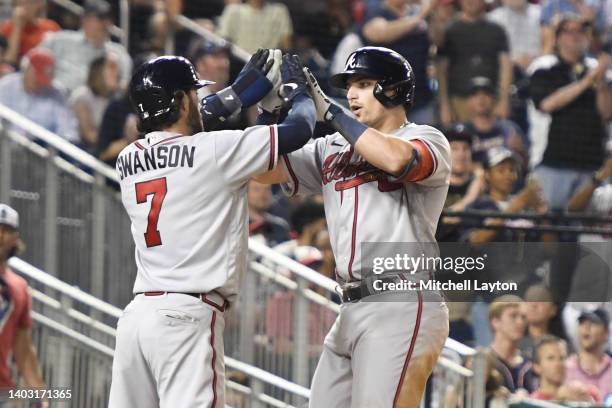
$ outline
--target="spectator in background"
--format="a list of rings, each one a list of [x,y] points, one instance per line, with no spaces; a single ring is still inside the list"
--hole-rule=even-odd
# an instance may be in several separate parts
[[[270,3],[265,0],[248,0],[243,4],[228,4],[224,9],[219,19],[217,34],[227,39],[252,54],[259,48],[280,48],[286,50],[291,49],[291,37],[293,33],[292,23],[287,7],[280,3]]]
[[[5,61],[4,56],[6,51],[8,47],[8,44],[6,38],[2,35],[0,35],[0,77],[1,77],[7,74],[15,71],[15,68],[9,63]]]
[[[545,213],[547,209],[546,203],[543,198],[541,190],[538,184],[530,181],[525,188],[513,196],[512,192],[518,179],[519,164],[515,153],[504,147],[496,147],[488,151],[484,164],[485,174],[485,179],[487,183],[487,193],[468,206],[468,210],[483,210],[496,211],[511,214],[519,213],[530,208],[539,213]],[[510,230],[476,229],[469,231],[467,238],[472,244],[480,244],[488,242],[510,242],[520,240],[525,241],[525,232],[519,232]],[[524,227],[533,226],[532,222],[524,220],[487,219],[483,222],[487,225],[519,225]],[[538,240],[538,233],[529,233],[530,241]]]
[[[540,6],[536,4],[532,4],[525,0],[502,0],[502,6],[494,9],[488,15],[489,19],[503,27],[506,33],[509,43],[510,55],[513,63],[524,71],[529,65],[534,58],[540,55],[541,46],[540,39]]]
[[[608,314],[605,310],[600,308],[593,311],[585,311],[579,316],[578,339],[579,345],[578,352],[569,358],[566,364],[568,381],[579,381],[585,384],[592,385],[596,387],[606,402],[612,395],[612,357],[606,353],[608,343],[610,318]]]
[[[542,50],[543,54],[553,54],[555,50],[556,37],[555,32],[558,25],[567,15],[575,15],[579,21],[591,27],[595,27],[597,34],[605,31],[606,20],[605,11],[600,0],[543,0],[540,21],[541,28]]]
[[[95,152],[98,158],[110,166],[114,168],[119,154],[125,147],[136,140],[140,137],[137,127],[137,117],[132,111],[131,104],[127,95],[127,93],[109,102],[102,116]]]
[[[210,42],[195,42],[190,53],[191,59],[199,76],[215,82],[216,83],[206,86],[206,95],[199,93],[198,96],[202,97],[212,93],[216,93],[227,86],[230,78],[230,47],[229,43],[217,44]]]
[[[561,339],[551,335],[545,335],[535,343],[535,347],[533,353],[533,369],[539,378],[539,385],[537,390],[531,393],[530,397],[539,400],[547,400],[580,401],[593,403],[602,401],[600,393],[594,387],[574,382],[566,383],[567,344]]]
[[[130,17],[129,26],[130,30],[129,39],[129,51],[130,55],[139,55],[146,52],[163,52],[175,18],[182,10],[182,0],[133,0],[129,2],[130,8]]]
[[[272,199],[271,186],[259,183],[251,179],[248,184],[247,196],[247,200],[249,216],[249,236],[258,238],[269,246],[275,246],[289,239],[289,226],[285,220],[270,213],[268,211],[272,203]]]
[[[47,36],[41,45],[52,52],[57,62],[56,77],[59,82],[71,92],[79,86],[86,84],[87,80],[89,65],[95,58],[108,53],[115,54],[118,58],[121,74],[121,80],[122,86],[127,84],[131,76],[132,62],[130,57],[122,45],[112,42],[109,35],[109,28],[112,22],[110,5],[102,0],[87,0],[84,6],[84,13],[81,20],[81,31],[64,30]]]
[[[429,31],[431,40],[436,47],[441,47],[444,41],[444,33],[447,27],[455,20],[457,13],[457,4],[455,0],[437,0],[430,15],[429,24]]]
[[[521,355],[518,348],[518,344],[525,330],[525,320],[520,310],[522,298],[512,295],[506,295],[496,298],[489,308],[489,322],[494,335],[493,341],[489,348],[494,360],[493,367],[503,376],[503,386],[513,393],[523,389],[532,392],[535,387],[535,380],[529,360]]]
[[[519,343],[519,348],[523,354],[529,356],[533,355],[535,345],[542,339],[550,333],[550,323],[557,313],[557,306],[554,304],[551,291],[548,287],[542,284],[537,284],[529,287],[525,293],[525,301],[522,305],[522,310],[527,322],[527,331]]]
[[[0,102],[48,130],[72,142],[78,142],[77,122],[69,107],[63,94],[53,83],[55,62],[53,56],[47,50],[40,48],[34,48],[23,57],[20,64],[22,71],[6,75],[0,79]]]
[[[606,216],[612,213],[612,139],[607,144],[607,158],[603,165],[597,171],[593,173],[591,177],[569,200],[568,207],[568,211],[584,211],[591,214],[598,214]],[[609,242],[611,237],[600,234],[581,234],[580,241],[585,242]],[[603,259],[612,260],[612,255],[603,257]]]
[[[11,370],[8,364],[14,359],[18,373],[22,378],[25,386],[30,388],[45,389],[46,387],[40,371],[35,348],[32,341],[32,320],[31,311],[32,305],[27,282],[21,277],[14,273],[8,265],[9,258],[19,254],[24,247],[19,235],[19,217],[17,211],[5,204],[0,204],[0,404],[3,400],[1,396],[9,390],[15,388],[15,383],[11,377]],[[42,406],[48,406],[46,400]]]
[[[550,115],[551,120],[548,132],[548,143],[540,164],[534,172],[544,189],[544,194],[552,209],[559,210],[565,209],[569,200],[576,188],[586,181],[603,162],[604,154],[603,144],[606,137],[604,121],[610,118],[612,111],[612,94],[605,78],[605,74],[609,59],[608,54],[601,54],[598,61],[585,57],[585,51],[588,43],[583,23],[575,17],[566,17],[559,24],[556,31],[557,52],[555,56],[535,62],[548,63],[535,71],[531,77],[529,91],[535,107],[539,110]]]
[[[46,5],[45,0],[13,0],[14,5],[11,20],[3,23],[0,29],[1,33],[8,39],[8,47],[4,53],[4,60],[16,66],[23,55],[36,46],[43,40],[43,36],[48,32],[55,32],[61,29],[59,25],[54,21],[41,17]]]
[[[473,135],[472,144],[472,152],[474,161],[481,163],[485,160],[487,151],[495,147],[505,146],[517,153],[527,161],[526,140],[518,126],[510,120],[498,118],[495,113],[495,106],[497,101],[496,90],[491,80],[485,77],[475,77],[469,82],[467,104],[470,114],[470,119],[465,124],[467,131]]]
[[[322,230],[326,228],[325,216],[323,204],[308,199],[299,203],[293,210],[290,216],[290,225],[296,236],[294,239],[279,244],[273,248],[283,254],[294,259],[300,258],[297,253],[304,250],[301,248],[308,248],[315,247],[315,236]]]
[[[497,24],[487,20],[484,0],[460,0],[462,12],[459,19],[455,20],[445,31],[443,43],[438,51],[437,68],[439,87],[440,120],[443,126],[448,127],[453,121],[466,121],[469,117],[469,111],[467,107],[466,98],[469,88],[470,79],[479,76],[483,76],[491,80],[497,90],[498,100],[494,112],[499,118],[507,118],[510,112],[509,97],[510,86],[512,82],[512,65],[509,54],[508,42],[503,28]]]
[[[451,148],[451,170],[450,183],[444,208],[453,211],[462,211],[477,199],[484,190],[485,185],[484,172],[480,166],[474,166],[472,159],[472,134],[461,124],[457,124],[444,131],[444,133],[448,140]],[[461,236],[461,226],[458,224],[461,219],[453,217],[442,217],[436,233],[436,237],[437,241],[449,242],[458,242]]]
[[[93,154],[97,145],[99,127],[102,121],[102,117],[110,100],[119,89],[119,79],[120,73],[117,58],[114,54],[106,54],[95,59],[91,62],[88,75],[87,84],[77,88],[71,95],[69,103],[74,112],[79,124],[80,136],[80,147]]]
[[[390,48],[402,55],[408,60],[414,70],[415,80],[415,101],[408,114],[408,120],[420,124],[432,124],[434,120],[434,111],[433,96],[429,86],[429,79],[427,71],[430,45],[428,26],[426,21],[432,9],[433,1],[425,0],[420,4],[415,4],[415,0],[383,0],[378,7],[367,11],[366,20],[362,30],[364,45],[382,46]]]

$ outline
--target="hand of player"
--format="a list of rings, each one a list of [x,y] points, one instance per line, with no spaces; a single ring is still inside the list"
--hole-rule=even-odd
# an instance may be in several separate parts
[[[282,59],[281,72],[282,84],[278,93],[285,103],[289,103],[299,94],[308,94],[308,81],[303,70],[304,69],[298,56],[296,55],[285,54]]]
[[[271,80],[267,77],[274,64],[274,58],[268,58],[271,50],[265,49],[260,49],[254,53],[250,59],[240,72],[231,87],[234,92],[238,95],[243,108],[250,107],[265,97],[273,86]]]
[[[328,113],[329,109],[333,102],[330,99],[322,90],[316,79],[312,73],[308,68],[304,68],[304,72],[308,81],[309,87],[309,91],[314,102],[317,113],[317,121],[322,122],[327,121],[326,114]]]
[[[271,113],[277,113],[281,108],[283,104],[283,101],[279,95],[279,92],[282,81],[281,75],[282,51],[278,49],[270,50],[268,57],[268,63],[271,59],[273,61],[272,66],[266,76],[273,86],[272,90],[268,92],[268,93],[257,105],[259,111],[265,111]]]

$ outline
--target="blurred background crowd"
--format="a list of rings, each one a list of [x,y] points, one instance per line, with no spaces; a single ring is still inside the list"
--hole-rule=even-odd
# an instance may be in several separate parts
[[[493,242],[514,243],[513,250],[524,252],[528,242],[594,242],[602,244],[600,256],[609,266],[612,262],[611,220],[612,210],[612,142],[609,121],[612,116],[610,47],[612,43],[612,0],[283,0],[130,0],[128,48],[120,44],[112,29],[118,22],[119,1],[75,1],[84,8],[80,17],[46,0],[0,0],[0,102],[112,166],[123,147],[140,137],[125,91],[133,67],[150,58],[171,52],[191,59],[201,77],[217,82],[202,91],[215,92],[229,85],[244,63],[233,50],[234,45],[252,54],[257,48],[279,48],[299,55],[329,93],[342,100],[342,91],[328,88],[327,77],[343,69],[348,54],[363,44],[391,47],[409,60],[416,74],[416,99],[408,120],[442,128],[452,148],[452,171],[445,212],[438,229],[438,241],[481,245]],[[526,392],[539,399],[563,399],[612,403],[612,372],[609,291],[600,302],[585,303],[585,298],[571,296],[580,291],[574,266],[562,260],[535,262],[531,267],[538,275],[518,297],[491,299],[455,299],[451,306],[451,336],[466,344],[490,346],[490,369],[487,393],[492,400]],[[250,182],[248,187],[249,235],[333,279],[335,267],[321,197],[285,198],[278,188]],[[288,336],[291,325],[286,309],[289,294],[277,293],[267,307],[268,336]],[[182,15],[227,41],[211,43],[176,24]],[[225,128],[242,128],[254,124],[256,112],[247,110],[226,121]],[[321,344],[327,329],[311,334],[311,343]],[[328,328],[335,317],[312,312]],[[568,214],[594,214],[588,221],[567,218]],[[330,130],[318,125],[315,136],[322,137]],[[483,213],[489,216],[469,219],[469,213]]]

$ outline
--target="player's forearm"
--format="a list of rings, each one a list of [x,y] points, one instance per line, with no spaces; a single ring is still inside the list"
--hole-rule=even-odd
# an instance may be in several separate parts
[[[284,121],[277,126],[278,130],[278,148],[279,154],[286,154],[299,149],[306,144],[312,136],[316,122],[316,112],[314,104],[311,98],[304,94],[296,96],[293,101],[293,105]]]
[[[359,139],[355,145],[355,149],[367,162],[384,171],[395,176],[401,174],[412,159],[414,149],[410,143],[393,136],[384,134],[372,128],[368,128]]]

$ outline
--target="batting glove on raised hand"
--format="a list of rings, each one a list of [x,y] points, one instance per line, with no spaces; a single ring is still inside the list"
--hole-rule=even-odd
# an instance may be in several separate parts
[[[294,55],[284,54],[281,66],[281,73],[282,83],[279,93],[285,103],[290,103],[298,94],[308,94],[308,82],[303,70],[304,69],[298,56]]]
[[[251,58],[239,73],[231,88],[239,97],[243,107],[248,107],[253,105],[265,97],[272,88],[273,84],[268,76],[273,77],[273,73],[270,72],[274,64],[274,58],[269,58],[270,50],[266,49],[259,49]]]
[[[259,112],[265,111],[271,113],[277,113],[282,107],[283,101],[279,94],[282,81],[280,69],[282,61],[282,51],[278,49],[269,50],[269,52],[267,64],[272,60],[272,65],[266,76],[272,84],[272,89],[257,105]]]
[[[333,118],[333,114],[330,113],[330,107],[335,107],[341,109],[339,105],[335,104],[322,90],[316,79],[312,73],[308,68],[303,68],[303,71],[307,79],[310,94],[315,104],[317,115],[317,121],[322,122],[329,121]]]

